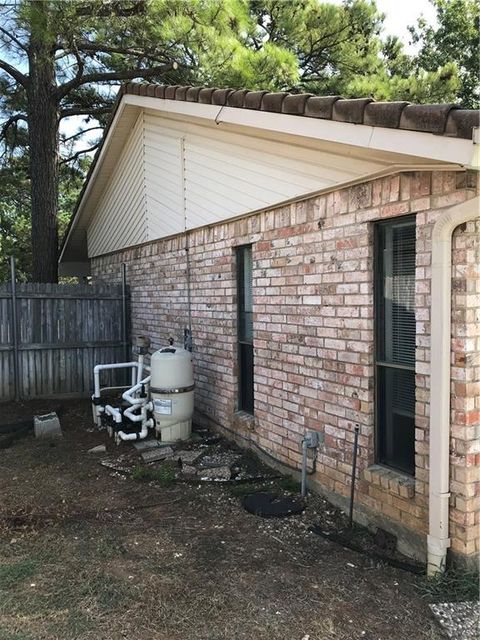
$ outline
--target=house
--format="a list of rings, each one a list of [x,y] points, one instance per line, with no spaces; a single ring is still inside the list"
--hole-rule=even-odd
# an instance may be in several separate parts
[[[311,429],[323,435],[310,483],[334,502],[344,506],[349,495],[354,427],[359,426],[359,470],[355,518],[371,526],[381,526],[397,535],[401,551],[427,561],[432,574],[444,566],[448,548],[455,559],[474,564],[479,551],[480,451],[480,308],[479,113],[447,105],[418,105],[333,97],[130,83],[122,88],[114,113],[81,195],[61,252],[60,267],[63,274],[86,275],[111,282],[119,279],[124,262],[130,287],[133,333],[148,335],[156,348],[173,336],[180,342],[191,337],[195,358],[197,419],[218,426],[288,470],[300,468],[302,437]]]

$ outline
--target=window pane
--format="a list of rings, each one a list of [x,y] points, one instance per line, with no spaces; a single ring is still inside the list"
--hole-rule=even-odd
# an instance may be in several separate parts
[[[382,250],[380,258],[381,264],[380,274],[381,280],[381,297],[379,301],[379,324],[383,334],[379,336],[379,359],[393,363],[414,366],[415,362],[415,334],[416,330],[414,305],[415,299],[415,225],[411,223],[397,223],[390,226],[383,226],[380,230],[380,243]]]
[[[238,368],[239,374],[238,378],[239,390],[238,403],[239,409],[253,414],[254,408],[254,395],[253,391],[254,373],[253,334],[253,311],[252,278],[253,267],[251,245],[237,248],[237,271],[238,293]]]
[[[238,292],[239,320],[239,340],[244,342],[253,343],[253,317],[252,308],[253,304],[252,287],[252,255],[250,246],[238,248]]]
[[[239,383],[239,409],[249,413],[253,414],[254,410],[253,370],[253,346],[248,344],[239,344],[239,368],[240,372]]]
[[[415,311],[415,221],[411,218],[379,224],[377,228],[376,267],[376,284],[375,289],[376,309],[377,409],[377,457],[380,462],[408,473],[414,473],[415,411],[415,350],[416,334]]]
[[[379,427],[378,431],[379,443],[379,462],[383,463],[410,474],[414,473],[415,414],[415,372],[384,367],[378,367],[378,392],[379,399],[378,415]]]

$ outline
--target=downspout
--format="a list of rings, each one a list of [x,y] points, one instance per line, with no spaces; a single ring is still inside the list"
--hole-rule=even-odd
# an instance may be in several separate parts
[[[450,442],[451,322],[451,272],[452,234],[459,225],[479,217],[480,197],[479,196],[445,210],[434,225],[432,237],[431,310],[430,383],[429,508],[429,532],[427,540],[427,574],[432,576],[445,570],[447,550],[450,546],[449,529],[450,466],[449,461]]]

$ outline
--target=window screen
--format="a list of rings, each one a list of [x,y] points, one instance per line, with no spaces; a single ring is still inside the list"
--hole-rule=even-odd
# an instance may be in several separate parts
[[[376,306],[376,373],[377,453],[378,461],[408,473],[414,473],[415,373],[415,232],[415,218],[407,218],[379,224],[376,229],[376,284],[375,288]]]

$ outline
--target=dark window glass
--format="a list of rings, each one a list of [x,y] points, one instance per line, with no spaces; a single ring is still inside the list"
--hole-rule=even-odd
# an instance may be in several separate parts
[[[251,245],[237,248],[237,281],[238,303],[238,360],[239,382],[239,409],[253,414],[254,406],[253,377],[254,366],[253,357],[253,325],[252,290],[252,254]]]
[[[377,402],[377,455],[378,461],[410,474],[414,474],[415,376],[415,244],[415,219],[409,218],[379,224],[376,229],[376,284],[375,288],[376,306],[376,358]]]

